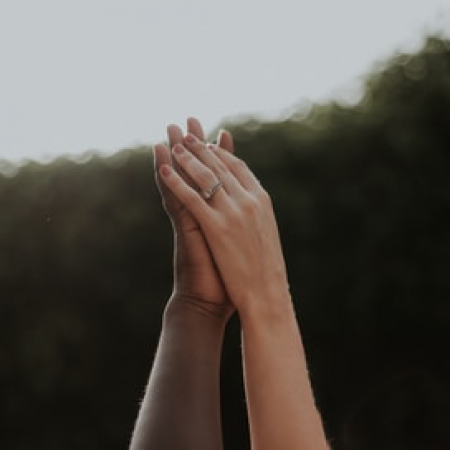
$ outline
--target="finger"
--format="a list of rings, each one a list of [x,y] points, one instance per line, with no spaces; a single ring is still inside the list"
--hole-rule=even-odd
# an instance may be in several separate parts
[[[204,141],[205,139],[203,128],[199,120],[193,117],[189,117],[187,120],[187,129],[188,133],[190,133],[196,136],[199,140]]]
[[[159,170],[162,165],[166,164],[171,165],[171,156],[169,148],[163,144],[158,144],[153,147],[154,163],[155,177],[157,185],[161,192],[161,194],[165,194],[165,186],[160,183]]]
[[[169,145],[172,150],[174,146],[183,142],[183,133],[180,127],[176,125],[172,124],[167,127],[167,133],[169,141]],[[177,171],[191,186],[195,186],[195,184],[185,172],[177,165],[176,161],[172,161],[172,165]],[[196,132],[200,132],[202,134],[201,124],[197,121],[198,124],[197,129],[194,123],[191,124]],[[188,128],[189,126],[189,120],[194,121],[197,119],[188,119]],[[169,151],[169,156],[171,156],[170,153]]]
[[[169,164],[163,164],[159,170],[159,174],[164,183],[167,188],[173,195],[194,217],[199,223],[205,223],[208,217],[213,211],[205,201],[201,197],[196,190],[189,186],[177,172]]]
[[[178,143],[173,150],[173,155],[176,161],[196,184],[199,188],[201,192],[208,192],[220,182],[225,188],[225,182],[218,178],[214,172],[187,149]],[[228,202],[228,196],[224,189],[219,189],[214,195],[213,201],[217,199]]]
[[[234,146],[234,142],[231,133],[223,129],[219,131],[219,134],[217,140],[217,145],[222,148],[234,154],[235,151]]]
[[[153,149],[154,161],[155,179],[157,186],[162,198],[165,209],[169,212],[169,210],[174,211],[179,204],[177,200],[170,191],[165,184],[161,181],[160,172],[160,168],[164,165],[172,165],[171,158],[170,149],[166,145],[162,144],[156,144]]]
[[[212,144],[205,145],[204,143],[200,141],[192,134],[188,134],[184,140],[189,149],[195,156],[199,160],[213,172],[221,183],[228,194],[234,197],[242,195],[242,187],[223,162],[212,152],[210,148]]]
[[[167,127],[167,133],[169,140],[169,144],[171,148],[178,143],[182,143],[183,137],[183,133],[180,127],[174,124],[172,124]],[[188,132],[194,134],[199,140],[204,140],[204,134],[203,129],[200,122],[195,118],[191,117],[187,119],[187,128]]]
[[[171,148],[178,143],[182,143],[183,139],[183,133],[180,127],[174,124],[172,124],[167,127],[167,132],[169,143],[170,148]]]
[[[246,163],[229,152],[217,146],[212,146],[211,151],[215,154],[217,158],[221,160],[227,168],[234,176],[239,182],[246,190],[255,191],[262,189],[260,182],[253,173],[248,167]]]
[[[153,150],[154,156],[154,161],[156,172],[158,172],[160,167],[164,164],[171,164],[171,157],[170,150],[166,145],[162,144],[159,144],[155,145]]]

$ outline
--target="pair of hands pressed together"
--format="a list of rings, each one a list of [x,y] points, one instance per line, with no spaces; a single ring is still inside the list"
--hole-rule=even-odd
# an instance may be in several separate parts
[[[232,136],[226,131],[221,132],[216,145],[203,143],[204,135],[200,122],[191,117],[187,122],[188,133],[185,137],[177,125],[168,126],[169,147],[162,144],[155,146],[154,153],[155,158],[156,180],[163,199],[164,206],[171,219],[175,236],[175,276],[174,297],[208,307],[220,307],[227,317],[236,308],[242,319],[264,308],[270,309],[280,305],[265,304],[264,299],[270,290],[285,299],[289,298],[285,267],[276,224],[269,196],[243,161],[235,157]],[[200,192],[215,185],[219,180],[222,186],[209,201],[205,201]]]
[[[169,145],[159,144],[154,147],[155,176],[165,209],[171,219],[174,235],[174,289],[165,310],[161,335],[151,373],[132,437],[131,449],[186,450],[219,450],[223,447],[220,408],[220,357],[226,323],[236,309],[239,315],[242,331],[242,357],[252,450],[328,450],[320,418],[312,395],[302,343],[289,291],[285,265],[270,197],[244,162],[235,156],[232,135],[225,131],[220,133],[216,145],[205,143],[203,130],[199,121],[191,117],[187,122],[187,135],[176,124],[168,127]]]
[[[161,195],[164,207],[171,221],[173,229],[175,250],[174,259],[174,279],[173,300],[186,302],[211,312],[212,314],[221,313],[229,317],[234,309],[229,301],[222,281],[212,258],[210,250],[198,223],[192,214],[171,191],[161,178],[160,171],[164,165],[173,166],[171,150],[175,145],[183,144],[184,136],[182,130],[176,125],[171,125],[167,128],[169,147],[163,144],[155,145],[154,150],[155,180]],[[199,139],[204,140],[204,133],[201,125],[194,117],[187,120],[187,131]],[[227,133],[222,133],[219,140],[218,144],[230,151],[234,151],[232,137]],[[184,177],[188,182],[188,176]]]

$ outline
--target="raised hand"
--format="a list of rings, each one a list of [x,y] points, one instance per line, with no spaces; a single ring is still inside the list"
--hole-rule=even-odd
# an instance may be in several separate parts
[[[287,300],[283,304],[290,307],[290,300],[284,262],[270,198],[245,163],[219,146],[205,145],[194,133],[190,133],[184,140],[173,147],[173,156],[177,164],[192,182],[188,182],[167,163],[159,166],[161,176],[165,184],[195,220],[206,239],[230,298],[241,315],[255,307],[279,308],[281,304],[264,303],[264,298],[276,293],[276,298],[283,298]],[[206,201],[202,193],[210,194],[213,187],[215,191],[213,197]]]
[[[229,316],[233,309],[226,292],[198,222],[191,213],[162,181],[160,174],[160,168],[166,164],[178,171],[180,177],[185,181],[187,185],[194,186],[189,176],[172,158],[170,149],[183,142],[183,132],[177,125],[170,125],[168,129],[169,147],[162,144],[156,145],[154,149],[155,174],[156,182],[160,191],[165,209],[171,220],[174,232],[175,249],[174,262],[175,279],[173,296],[209,312]],[[201,142],[204,138],[204,132],[199,121],[190,117],[187,121],[187,130]],[[230,133],[223,131],[218,138],[218,144],[229,152],[233,153],[233,141]]]

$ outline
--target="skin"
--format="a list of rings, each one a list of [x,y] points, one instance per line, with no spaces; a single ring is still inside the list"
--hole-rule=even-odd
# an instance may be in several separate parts
[[[225,326],[234,309],[230,301],[206,241],[196,219],[161,180],[160,168],[165,165],[176,165],[172,160],[170,148],[160,143],[154,148],[155,177],[165,209],[171,221],[174,235],[174,288],[164,312],[162,331],[151,374],[133,433],[130,449],[180,449],[213,450],[222,448],[222,436],[220,410],[220,387],[219,380],[221,351]],[[169,125],[168,133],[170,147],[183,141],[183,131],[176,125]],[[187,130],[200,139],[205,139],[202,127],[196,119],[190,118],[187,122]],[[218,139],[219,146],[233,152],[233,142],[230,133],[222,132]],[[188,185],[193,183],[179,166],[180,178]]]
[[[206,146],[194,133],[190,133],[174,147],[172,153],[176,165],[188,178],[181,176],[168,159],[159,168],[160,179],[177,200],[192,216],[205,240],[218,271],[217,275],[222,281],[224,289],[240,317],[242,328],[244,371],[252,447],[256,450],[290,449],[319,450],[328,448],[320,417],[315,404],[309,379],[302,342],[291,300],[282,251],[270,198],[253,174],[243,162],[219,146]],[[210,200],[206,201],[198,190],[208,190],[220,180],[222,186]]]

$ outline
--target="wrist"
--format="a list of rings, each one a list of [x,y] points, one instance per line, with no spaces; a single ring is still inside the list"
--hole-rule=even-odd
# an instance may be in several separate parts
[[[253,295],[246,299],[238,310],[238,312],[242,328],[258,326],[265,327],[270,327],[278,325],[282,326],[287,323],[296,322],[296,317],[290,293],[287,291],[273,295],[269,294],[259,295]]]
[[[194,296],[178,293],[174,293],[169,300],[165,308],[164,315],[164,320],[169,320],[176,317],[184,317],[190,320],[198,320],[204,322],[210,323],[214,326],[225,326],[232,315],[233,311],[231,306],[227,304],[221,304],[205,300]]]

